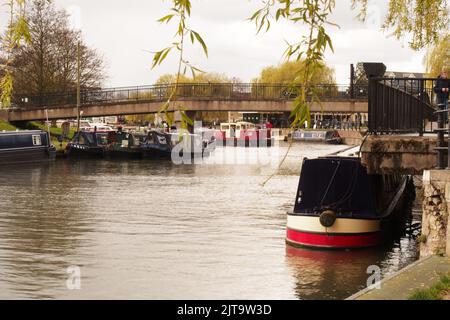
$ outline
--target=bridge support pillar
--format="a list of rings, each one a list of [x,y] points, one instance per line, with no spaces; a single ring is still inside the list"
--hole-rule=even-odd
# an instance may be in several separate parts
[[[180,111],[176,111],[174,114],[174,122],[177,127],[181,127],[181,123],[183,122],[183,119]],[[198,113],[195,111],[185,111],[186,116],[190,118],[193,122],[198,121],[200,120],[196,117],[198,117]],[[191,133],[195,132],[194,131],[194,126],[188,124],[188,131]]]
[[[424,192],[423,205],[422,232],[420,239],[421,244],[420,246],[421,256],[424,257],[431,255],[444,254],[450,255],[450,221],[449,217],[450,213],[450,170],[431,170],[424,172],[423,185]]]

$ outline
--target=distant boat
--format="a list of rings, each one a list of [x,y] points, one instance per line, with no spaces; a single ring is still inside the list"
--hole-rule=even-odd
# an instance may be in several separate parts
[[[203,134],[194,135],[192,134],[185,134],[181,136],[179,133],[168,133],[152,130],[147,133],[143,133],[107,132],[81,131],[75,134],[73,140],[66,146],[66,154],[70,157],[88,157],[109,158],[113,159],[118,158],[135,158],[158,159],[171,159],[173,152],[179,152],[180,157],[186,156],[197,157],[209,156],[215,147],[213,138],[210,140],[203,139]],[[190,139],[181,139],[181,137],[186,138]]]
[[[215,149],[215,139],[213,135],[207,131],[203,131],[198,134],[181,133],[177,132],[167,133],[159,131],[153,130],[147,133],[147,135],[144,141],[140,146],[144,158],[153,158],[158,159],[162,158],[167,159],[171,159],[178,152],[179,158],[186,157],[197,158],[210,156],[210,155]]]
[[[292,245],[326,249],[350,249],[371,247],[382,244],[398,230],[408,215],[407,205],[413,199],[414,187],[410,177],[398,175],[368,175],[359,158],[345,157],[326,157],[315,159],[306,159],[303,163],[297,194],[293,211],[288,213],[287,226],[287,242]]]
[[[246,147],[270,147],[274,145],[274,140],[275,140],[272,136],[272,128],[264,129],[259,127],[253,123],[245,122],[237,122],[235,123],[222,123],[220,126],[220,130],[216,132],[215,136],[218,144],[223,146]]]
[[[6,164],[29,163],[51,161],[56,158],[56,149],[52,144],[48,133],[44,131],[23,131],[7,132],[0,132],[0,164]]]
[[[339,134],[338,130],[298,130],[293,133],[292,138],[294,141],[317,142],[322,142],[330,144],[342,144],[343,141]]]
[[[144,139],[143,143],[140,145],[140,149],[144,158],[151,159],[171,159],[172,150],[171,135],[167,133],[153,130],[148,132]]]
[[[69,157],[104,157],[105,152],[105,148],[107,144],[107,132],[102,132],[80,131],[75,134],[71,142],[67,144],[66,149],[66,155]]]
[[[98,157],[115,159],[113,158],[140,158],[142,154],[140,147],[140,140],[131,133],[108,131],[81,131],[75,134],[72,140],[66,147],[66,154],[70,157]]]

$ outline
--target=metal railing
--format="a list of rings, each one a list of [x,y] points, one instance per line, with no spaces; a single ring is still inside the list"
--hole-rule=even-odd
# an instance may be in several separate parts
[[[424,134],[425,129],[425,120],[433,121],[435,118],[435,102],[434,84],[436,79],[388,78],[371,78],[369,81],[369,92],[368,96],[369,104],[369,132],[373,134],[414,133]]]
[[[445,154],[450,155],[450,126],[449,103],[438,103],[438,108],[435,112],[437,115],[438,128],[434,130],[437,134],[437,147],[434,149],[437,151],[438,159],[437,169],[450,169],[450,156],[447,157],[447,165],[445,165]],[[445,141],[445,136],[447,133],[447,144]],[[447,122],[448,127],[445,126]]]
[[[239,83],[182,83],[177,86],[173,99],[178,100],[219,100],[242,101],[274,101],[293,100],[298,96],[300,87],[283,84]],[[139,102],[165,102],[176,88],[174,84],[167,85],[158,85],[101,89],[82,90],[81,97],[82,105],[92,105],[125,104]],[[62,93],[49,93],[37,96],[21,95],[15,95],[13,101],[18,108],[72,107],[76,105],[76,91]],[[352,86],[344,85],[324,84],[315,86],[314,89],[319,98],[323,100],[367,100],[368,86]]]

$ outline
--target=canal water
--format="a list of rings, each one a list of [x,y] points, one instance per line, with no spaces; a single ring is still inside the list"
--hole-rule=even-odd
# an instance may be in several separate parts
[[[284,243],[286,212],[294,202],[302,157],[315,157],[332,153],[346,147],[308,144],[297,144],[292,148],[281,170],[277,171],[277,164],[287,150],[286,144],[268,151],[253,149],[232,148],[218,149],[207,164],[175,165],[165,162],[139,161],[78,161],[60,160],[45,166],[13,166],[0,168],[0,298],[89,299],[106,298],[145,299],[343,299],[366,286],[368,266],[378,266],[385,276],[402,268],[418,258],[416,241],[408,237],[398,239],[386,247],[352,252],[326,252],[291,248]],[[263,188],[262,183],[274,172],[279,172]]]

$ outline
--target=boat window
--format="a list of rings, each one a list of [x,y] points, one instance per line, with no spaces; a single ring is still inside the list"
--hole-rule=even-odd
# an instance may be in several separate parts
[[[153,133],[149,133],[147,139],[147,143],[150,144],[154,144],[156,143],[155,138],[155,134]]]
[[[80,135],[78,138],[78,143],[82,145],[85,145],[86,144],[86,140],[84,136],[85,135]]]
[[[42,145],[41,136],[39,135],[33,135],[32,137],[33,145],[36,146],[40,146]]]
[[[168,144],[167,143],[167,141],[166,137],[158,135],[158,143],[164,145]]]
[[[96,134],[97,140],[97,144],[100,145],[107,145],[108,143],[108,135],[106,134]]]
[[[93,133],[86,133],[87,134],[83,135],[85,139],[85,143],[83,144],[87,144],[91,145],[94,144]]]

